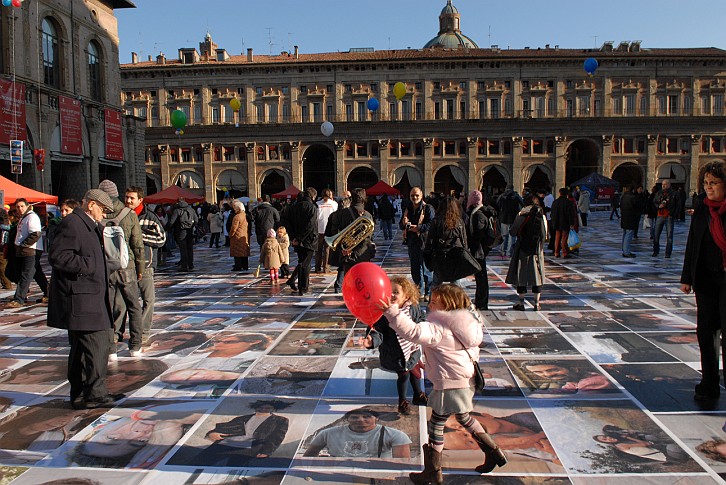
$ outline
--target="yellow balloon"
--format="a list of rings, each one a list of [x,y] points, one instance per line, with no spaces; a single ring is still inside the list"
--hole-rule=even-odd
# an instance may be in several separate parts
[[[401,100],[406,94],[406,85],[402,82],[397,82],[394,86],[393,92],[395,96],[398,100]]]
[[[238,111],[241,107],[241,103],[239,99],[235,98],[232,98],[230,102],[230,106],[234,111]]]

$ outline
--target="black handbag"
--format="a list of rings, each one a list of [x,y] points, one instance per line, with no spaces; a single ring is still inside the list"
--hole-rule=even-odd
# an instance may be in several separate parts
[[[478,361],[474,360],[469,353],[466,347],[456,335],[452,331],[452,336],[462,345],[463,349],[466,353],[473,365],[474,371],[475,387],[475,391],[479,393],[483,393],[485,386],[485,379],[482,371],[479,365]]]
[[[471,254],[466,248],[456,246],[444,251],[434,251],[432,259],[433,269],[441,276],[442,281],[455,281],[479,272],[483,269],[480,264]]]

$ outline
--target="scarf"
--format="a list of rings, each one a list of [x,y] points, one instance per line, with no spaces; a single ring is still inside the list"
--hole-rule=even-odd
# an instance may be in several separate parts
[[[709,208],[710,214],[709,230],[714,241],[721,251],[722,255],[722,266],[726,269],[726,235],[723,224],[722,217],[726,212],[726,200],[720,202],[712,201],[707,198],[704,200],[704,204]]]
[[[138,215],[136,216],[140,216],[140,215],[144,209],[144,205],[145,204],[141,203],[134,209],[134,212]]]

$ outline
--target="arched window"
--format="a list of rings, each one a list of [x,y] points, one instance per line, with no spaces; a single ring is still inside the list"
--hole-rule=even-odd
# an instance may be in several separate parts
[[[91,98],[98,101],[103,101],[103,91],[101,71],[101,65],[100,50],[95,41],[91,41],[88,45],[88,63],[89,85],[89,93]]]
[[[44,84],[56,88],[60,88],[60,65],[59,40],[56,27],[51,19],[45,18],[42,23],[42,45],[44,77]]]

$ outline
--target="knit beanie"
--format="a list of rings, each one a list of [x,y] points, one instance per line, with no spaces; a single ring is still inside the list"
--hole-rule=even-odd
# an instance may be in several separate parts
[[[99,183],[98,189],[102,190],[107,193],[110,197],[114,197],[118,198],[119,196],[117,185],[113,182],[107,179],[105,179]]]
[[[482,204],[483,197],[481,192],[477,190],[473,190],[470,195],[468,199],[467,208],[470,207],[480,205]]]
[[[276,237],[276,233],[274,229],[273,230],[272,228],[267,231],[267,237],[274,238]]]

